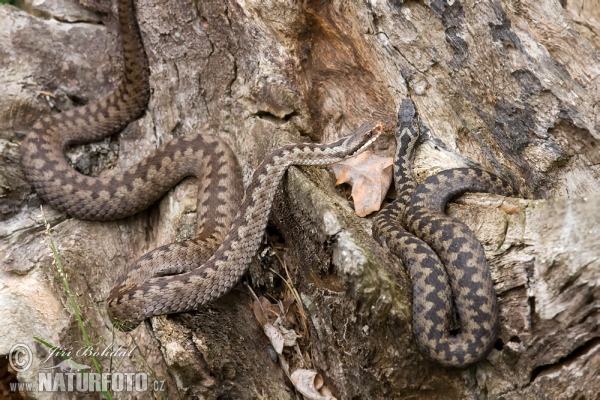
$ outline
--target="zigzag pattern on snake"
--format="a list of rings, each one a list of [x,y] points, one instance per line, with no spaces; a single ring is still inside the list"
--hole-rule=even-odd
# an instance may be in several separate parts
[[[475,236],[464,224],[444,214],[446,204],[451,198],[466,192],[487,192],[510,196],[516,194],[509,184],[495,175],[478,169],[463,168],[443,171],[427,179],[417,187],[412,174],[412,161],[414,150],[420,139],[422,124],[416,115],[413,103],[405,99],[399,110],[399,127],[396,133],[397,146],[394,162],[394,181],[398,197],[375,217],[373,227],[374,237],[402,260],[412,278],[413,290],[412,330],[418,347],[428,357],[446,366],[463,367],[474,363],[485,357],[492,347],[498,330],[498,309],[496,297],[483,248]],[[455,335],[450,332],[454,316],[454,305],[458,313],[460,333]]]
[[[289,165],[326,165],[357,155],[373,143],[381,132],[381,125],[373,123],[365,124],[350,135],[330,144],[300,144],[284,146],[267,157],[255,171],[242,202],[242,181],[237,159],[227,144],[215,136],[200,134],[178,137],[157,150],[129,170],[106,177],[90,177],[77,173],[66,161],[63,154],[65,146],[96,141],[120,131],[144,112],[149,98],[148,67],[135,18],[133,0],[119,0],[118,7],[124,58],[124,77],[114,92],[96,103],[40,119],[34,126],[21,145],[21,161],[25,175],[40,196],[53,207],[79,219],[102,220],[118,219],[137,213],[154,203],[167,191],[186,176],[197,176],[200,184],[197,203],[198,221],[197,238],[160,247],[144,255],[129,267],[113,288],[107,300],[108,313],[115,326],[123,330],[133,329],[146,318],[157,315],[189,311],[224,294],[232,288],[246,271],[261,242],[279,181]]]

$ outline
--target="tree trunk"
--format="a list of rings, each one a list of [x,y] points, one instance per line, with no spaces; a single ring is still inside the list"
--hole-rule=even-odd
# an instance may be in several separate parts
[[[137,351],[126,357],[98,357],[103,371],[147,372],[163,384],[168,398],[300,398],[281,365],[316,370],[336,398],[503,398],[593,399],[600,390],[600,4],[595,0],[349,1],[136,1],[137,16],[150,66],[152,95],[147,113],[119,135],[99,143],[75,147],[66,154],[83,173],[110,174],[109,169],[124,170],[173,137],[200,130],[222,137],[237,153],[246,183],[264,156],[284,144],[307,141],[329,142],[368,121],[381,121],[388,134],[375,145],[378,155],[392,155],[397,107],[409,97],[434,137],[418,149],[415,171],[419,181],[440,170],[474,164],[510,178],[520,190],[522,200],[481,194],[463,196],[447,210],[472,228],[485,247],[500,305],[501,330],[492,354],[475,366],[461,370],[440,367],[420,356],[410,333],[410,280],[398,259],[386,253],[371,237],[371,220],[356,217],[327,168],[290,168],[276,198],[265,245],[244,281],[273,302],[285,298],[293,285],[299,297],[290,326],[304,336],[274,362],[268,340],[252,312],[253,295],[244,284],[196,312],[152,319],[131,334],[113,332],[105,310],[105,299],[115,280],[133,260],[159,245],[191,237],[195,228],[195,180],[187,179],[148,210],[130,218],[109,223],[77,221],[47,207],[43,209],[93,344],[102,349],[112,342]],[[37,382],[39,369],[60,363],[60,356],[45,360],[48,350],[31,338],[35,336],[74,352],[83,346],[81,333],[47,244],[42,241],[44,227],[39,218],[41,202],[23,176],[19,161],[19,143],[38,117],[97,100],[111,91],[121,76],[120,44],[111,0],[61,1],[35,0],[21,9],[0,5],[0,26],[5,36],[0,45],[0,214],[0,321],[0,354],[8,355],[12,344],[22,341],[35,349],[33,367],[17,376],[20,382]],[[39,399],[58,395],[50,393],[26,393]],[[77,362],[90,365],[90,358],[73,356]]]

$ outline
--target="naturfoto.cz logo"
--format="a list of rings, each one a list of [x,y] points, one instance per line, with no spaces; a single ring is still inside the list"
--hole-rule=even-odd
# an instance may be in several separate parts
[[[91,372],[91,366],[77,363],[72,359],[68,358],[53,366],[41,368],[38,374],[38,384],[36,388],[32,382],[12,382],[9,389],[14,392],[108,392],[145,392],[150,388],[148,374],[144,372],[133,372],[127,373],[119,372],[105,373]],[[30,347],[23,343],[17,343],[11,347],[9,354],[9,363],[15,372],[25,372],[31,367],[33,359],[33,353]],[[163,391],[164,381],[154,381],[151,386],[152,391]],[[46,358],[45,363],[53,355],[60,355],[65,356],[70,353],[57,349],[53,349],[51,354]],[[88,348],[84,351],[88,354],[92,349]]]

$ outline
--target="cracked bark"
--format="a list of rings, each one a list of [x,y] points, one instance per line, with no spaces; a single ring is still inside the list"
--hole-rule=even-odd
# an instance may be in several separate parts
[[[396,109],[409,96],[437,139],[419,148],[415,169],[419,181],[440,170],[473,163],[513,179],[524,199],[511,201],[488,195],[466,195],[448,210],[467,223],[485,245],[500,303],[502,328],[495,348],[486,360],[467,370],[445,370],[421,358],[410,336],[410,282],[399,262],[384,252],[370,237],[370,220],[354,217],[326,169],[292,169],[283,182],[270,223],[286,242],[285,256],[308,314],[311,357],[337,398],[415,397],[420,398],[593,398],[600,389],[599,281],[600,131],[600,9],[595,1],[457,1],[275,2],[165,1],[135,1],[150,66],[153,95],[146,115],[112,140],[74,148],[67,155],[83,172],[97,174],[126,169],[168,139],[201,129],[224,138],[239,155],[246,183],[257,164],[272,150],[286,143],[312,140],[329,142],[368,120],[380,120],[392,133]],[[19,170],[19,142],[37,117],[99,99],[113,88],[120,75],[120,53],[110,1],[85,0],[88,10],[72,0],[54,2],[35,1],[23,11],[0,5],[0,25],[7,39],[0,46],[0,79],[5,89],[0,95],[0,124],[1,300],[2,327],[0,354],[7,354],[10,344],[37,336],[65,347],[77,348],[81,337],[51,263],[47,248],[40,242],[39,201]],[[252,301],[244,285],[238,285],[231,293],[195,313],[154,319],[131,336],[116,334],[115,341],[130,346],[134,339],[143,353],[122,361],[121,371],[139,371],[142,358],[166,385],[169,398],[297,398],[280,368],[268,356],[266,339],[247,305]],[[130,262],[152,248],[193,234],[195,221],[195,185],[187,179],[150,210],[125,220],[108,223],[79,222],[46,208],[59,251],[95,339],[112,338],[103,303],[114,280]],[[268,254],[257,259],[248,279],[257,290],[277,296],[284,284],[267,267],[278,268]],[[380,141],[376,152],[390,155],[395,142],[388,136]],[[37,366],[19,379],[33,380],[45,351],[38,345]]]

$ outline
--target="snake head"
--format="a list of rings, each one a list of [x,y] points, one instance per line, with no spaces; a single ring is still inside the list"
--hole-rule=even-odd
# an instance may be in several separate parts
[[[382,126],[380,122],[372,122],[363,124],[350,135],[343,139],[346,150],[345,158],[350,158],[358,155],[368,148],[382,133]]]
[[[398,120],[400,125],[405,124],[410,124],[415,115],[416,111],[415,112],[414,103],[409,99],[405,99],[399,108],[398,113]]]

